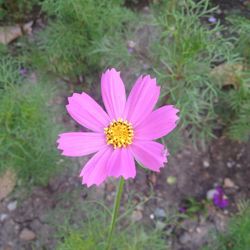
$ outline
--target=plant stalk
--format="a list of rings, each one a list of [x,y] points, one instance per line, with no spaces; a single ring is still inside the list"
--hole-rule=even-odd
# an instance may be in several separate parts
[[[120,208],[120,203],[123,190],[123,187],[125,182],[123,177],[121,177],[119,183],[119,185],[117,191],[115,200],[112,214],[112,218],[111,225],[110,225],[108,237],[106,250],[110,250],[112,241],[113,232],[114,230],[117,217],[119,208]]]

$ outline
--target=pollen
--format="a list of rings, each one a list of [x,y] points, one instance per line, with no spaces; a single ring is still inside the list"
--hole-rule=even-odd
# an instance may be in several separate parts
[[[108,127],[104,128],[104,133],[106,134],[106,138],[107,144],[112,145],[113,145],[114,149],[124,147],[124,148],[131,144],[132,144],[133,136],[134,136],[132,124],[127,121],[120,118],[118,120],[114,120],[110,123]]]

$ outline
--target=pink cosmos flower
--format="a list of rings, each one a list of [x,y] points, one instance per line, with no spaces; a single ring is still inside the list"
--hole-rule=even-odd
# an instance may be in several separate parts
[[[168,134],[176,127],[177,115],[178,110],[171,105],[164,106],[155,110],[154,109],[160,94],[160,87],[156,85],[156,80],[146,76],[140,76],[133,87],[127,99],[123,82],[120,77],[120,73],[113,69],[107,71],[102,75],[101,82],[101,92],[104,105],[106,109],[107,113],[90,96],[85,93],[74,93],[68,100],[67,111],[76,122],[92,131],[93,132],[73,132],[63,133],[59,135],[58,144],[58,149],[62,150],[62,155],[74,157],[77,156],[83,156],[96,153],[86,164],[79,175],[82,177],[82,183],[87,185],[88,187],[94,184],[99,185],[109,176],[115,177],[134,178],[136,174],[135,162],[134,159],[150,170],[159,172],[166,162],[168,153],[162,144],[152,141]]]

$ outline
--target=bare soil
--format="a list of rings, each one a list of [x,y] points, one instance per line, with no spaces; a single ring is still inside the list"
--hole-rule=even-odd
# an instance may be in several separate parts
[[[237,204],[243,200],[250,198],[250,142],[243,143],[233,142],[223,136],[213,141],[205,152],[195,150],[188,142],[179,152],[173,153],[169,156],[169,163],[157,174],[148,172],[138,167],[136,179],[127,182],[123,199],[125,203],[129,192],[134,193],[135,204],[152,197],[149,201],[139,207],[141,218],[134,218],[135,222],[157,227],[161,221],[163,234],[173,250],[198,250],[209,241],[211,231],[225,231],[228,218],[237,211]],[[17,187],[15,192],[0,202],[0,250],[29,250],[33,249],[44,250],[54,250],[58,241],[57,226],[50,223],[49,214],[60,210],[65,211],[69,210],[71,206],[71,200],[64,197],[75,195],[74,189],[78,191],[75,201],[84,201],[96,199],[111,204],[114,197],[115,186],[113,180],[109,181],[100,187],[88,189],[82,185],[78,176],[79,171],[86,159],[77,161],[72,160],[68,169],[51,180],[48,186],[34,188],[28,192]],[[229,199],[229,207],[223,211],[212,204],[206,206],[207,212],[197,212],[192,216],[182,217],[176,212],[184,205],[187,198],[194,197],[201,205],[206,199],[207,191],[216,186],[222,186]],[[35,234],[35,238],[31,240],[24,239],[20,236],[23,229],[27,229]],[[124,73],[124,78],[128,81],[138,75],[139,71],[131,70]],[[220,4],[226,11],[230,6],[227,1],[216,0],[215,4]],[[156,213],[157,209],[165,212],[166,216],[159,219]],[[235,3],[231,9],[235,7],[242,8],[242,1],[229,1]],[[138,63],[140,68],[151,68],[140,59]],[[147,34],[153,31],[149,29],[145,34],[145,30],[138,32],[148,40]],[[67,116],[61,119],[68,126],[72,123]],[[170,177],[176,177],[176,183],[170,184],[166,181]],[[224,184],[227,177],[233,184],[230,188]],[[64,94],[58,97],[63,105],[66,99]],[[76,220],[83,216],[80,211],[74,215]],[[95,96],[99,96],[95,86],[92,90]],[[17,201],[16,207],[10,209],[10,204]],[[142,39],[142,47],[146,46]],[[169,219],[169,214],[175,218]],[[62,218],[58,218],[59,225]]]

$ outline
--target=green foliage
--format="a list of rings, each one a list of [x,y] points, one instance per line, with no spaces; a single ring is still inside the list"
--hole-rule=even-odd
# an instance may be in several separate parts
[[[185,213],[181,215],[183,216],[181,217],[190,217],[197,216],[198,213],[206,213],[206,202],[204,200],[200,201],[199,201],[192,197],[186,199],[184,205]]]
[[[230,114],[224,121],[228,126],[228,135],[233,139],[238,140],[242,140],[247,141],[250,136],[250,72],[245,72],[246,77],[240,79],[238,88],[230,90],[229,92],[223,95],[224,99],[223,102],[225,106],[228,110],[227,110],[226,114]]]
[[[249,250],[250,242],[250,205],[248,202],[248,206],[243,209],[238,215],[232,218],[229,224],[229,227],[226,233],[222,234],[222,233],[216,236],[216,241],[210,246],[203,248],[203,250]]]
[[[7,51],[2,51],[0,61],[0,89],[4,89],[5,87],[10,85],[12,84],[16,84],[20,83],[21,80],[19,72],[20,66],[19,62],[16,60],[5,54],[6,52]]]
[[[21,24],[30,19],[32,15],[32,11],[34,11],[34,8],[40,4],[41,0],[0,0],[0,21],[2,22],[13,23],[17,23]]]
[[[61,76],[67,76],[74,77],[83,74],[90,73],[102,67],[106,67],[114,62],[114,58],[116,58],[117,66],[128,59],[128,54],[124,39],[125,24],[133,18],[132,12],[122,6],[123,1],[119,0],[71,0],[67,1],[61,0],[45,0],[42,5],[42,9],[48,14],[49,18],[48,27],[38,35],[37,41],[39,49],[33,49],[33,62],[39,69],[43,68]]]
[[[58,154],[55,145],[56,136],[58,129],[55,125],[54,119],[51,113],[51,107],[47,104],[52,96],[53,90],[51,86],[31,83],[25,83],[20,76],[16,62],[8,58],[1,58],[0,65],[0,83],[2,87],[0,91],[1,98],[0,103],[0,172],[7,168],[13,168],[24,183],[25,182],[36,184],[46,184],[48,179],[58,166]]]
[[[241,54],[241,56],[245,58],[247,63],[249,64],[250,58],[250,20],[244,17],[235,15],[230,17],[229,16],[228,21],[231,23],[232,27],[231,27],[233,36],[234,35],[237,35],[238,37],[235,50],[239,53]]]
[[[94,239],[89,238],[84,240],[81,232],[76,231],[72,231],[69,235],[65,240],[63,244],[60,244],[62,245],[58,247],[58,250],[71,250],[76,249],[80,250],[95,249],[95,243]]]
[[[82,214],[81,225],[79,225],[79,220],[77,229],[75,222],[72,228],[72,218],[68,217],[68,221],[61,225],[60,234],[60,239],[64,238],[63,242],[59,243],[57,250],[73,250],[77,249],[82,250],[101,250],[105,249],[108,231],[111,217],[110,214],[103,205],[98,207],[95,203],[86,204],[85,201],[83,206],[78,205],[77,211],[82,208]],[[119,222],[113,236],[112,245],[112,250],[149,250],[153,249],[162,250],[166,250],[167,246],[165,240],[161,238],[161,233],[153,229],[147,231],[141,226],[132,223],[132,224],[125,226],[121,226],[122,222]],[[72,211],[72,214],[77,213]],[[63,216],[65,217],[65,212]]]
[[[180,114],[182,123],[182,127],[186,128],[193,140],[200,139],[204,141],[213,136],[212,131],[216,117],[214,109],[214,104],[219,92],[218,84],[212,79],[210,74],[212,65],[225,61],[233,60],[233,55],[229,54],[233,46],[229,39],[224,38],[221,34],[222,28],[219,24],[214,27],[208,27],[200,21],[206,17],[215,10],[209,9],[207,0],[203,0],[196,3],[193,0],[177,1],[164,1],[157,13],[156,21],[160,32],[160,37],[154,46],[154,58],[157,58],[154,63],[155,71],[163,88],[162,96],[170,97],[170,102],[176,103],[181,110]]]

